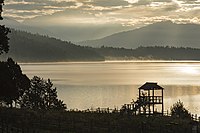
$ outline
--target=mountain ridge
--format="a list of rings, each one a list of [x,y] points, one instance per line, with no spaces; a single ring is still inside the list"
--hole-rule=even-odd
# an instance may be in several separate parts
[[[200,30],[200,25],[196,24],[176,24],[170,21],[163,21],[165,22],[160,22],[148,25],[143,27],[128,31],[116,33],[106,37],[99,39],[87,41],[83,41],[78,43],[79,45],[95,47],[99,47],[103,46],[114,47],[135,48],[139,47],[140,46],[150,46],[154,45],[163,46],[173,46],[184,47],[188,47],[188,46],[196,48],[200,48],[199,44],[200,40],[199,36]]]
[[[26,32],[12,29],[10,36],[9,34],[10,40],[10,44],[9,42],[10,48],[8,54],[4,54],[0,56],[0,58],[4,58],[12,57],[15,61],[20,62],[68,62],[73,61],[71,62],[84,61],[94,61],[117,60],[200,60],[200,49],[194,48],[173,47],[167,46],[166,47],[162,46],[157,46],[139,47],[134,49],[120,48],[108,47],[94,48],[86,46],[82,46],[76,45],[68,41],[62,41],[62,40],[47,36],[37,34],[33,34]]]

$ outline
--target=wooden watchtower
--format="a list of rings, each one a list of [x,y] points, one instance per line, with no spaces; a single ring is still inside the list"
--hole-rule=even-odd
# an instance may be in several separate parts
[[[164,110],[163,97],[163,92],[164,88],[163,88],[156,83],[148,82],[147,82],[139,88],[139,97],[138,101],[139,101],[141,106],[139,108],[139,114],[150,115],[163,115]]]

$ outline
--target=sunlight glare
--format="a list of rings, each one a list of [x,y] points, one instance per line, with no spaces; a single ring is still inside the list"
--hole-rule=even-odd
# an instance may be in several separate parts
[[[190,66],[184,66],[180,68],[180,69],[182,73],[193,74],[198,74],[198,70],[196,69],[194,68],[196,67]]]

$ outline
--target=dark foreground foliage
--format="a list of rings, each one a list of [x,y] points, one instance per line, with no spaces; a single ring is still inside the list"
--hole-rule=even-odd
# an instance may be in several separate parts
[[[30,86],[30,81],[26,75],[22,73],[22,71],[19,65],[10,58],[8,58],[7,61],[0,61],[0,103],[1,105],[6,104],[6,106],[8,106],[12,107],[15,102],[15,106],[18,103],[23,95],[24,91]]]
[[[8,34],[9,33],[11,32],[9,28],[5,27],[4,25],[0,25],[0,54],[7,53],[8,53],[9,49],[9,44],[8,46],[9,41]],[[0,20],[3,20],[2,14],[3,10],[2,7],[4,4],[4,0],[0,0]]]
[[[135,116],[121,115],[118,113],[102,113],[80,112],[76,112],[70,111],[72,112],[62,111],[42,111],[38,112],[30,110],[4,108],[0,108],[0,132],[6,132],[6,130],[14,132],[23,133],[21,132],[30,133],[192,133],[192,121],[187,119],[179,119],[171,117],[151,117]]]
[[[34,76],[32,80],[31,78],[30,85],[31,83],[30,88],[24,91],[24,95],[23,96],[20,104],[21,108],[23,108],[35,110],[65,110],[66,108],[66,106],[63,101],[58,99],[57,90],[56,88],[53,88],[53,83],[52,83],[49,78],[47,81],[42,79],[42,78],[35,76]]]
[[[183,102],[181,102],[180,100],[178,101],[174,104],[172,106],[170,110],[171,110],[171,115],[172,117],[185,118],[189,118],[190,119],[191,118],[191,114],[189,112],[184,106]]]
[[[19,65],[10,58],[8,58],[7,61],[0,61],[0,106],[9,107],[13,108],[13,104],[19,108],[23,108],[37,110],[65,110],[66,106],[63,101],[58,99],[57,90],[57,89],[53,87],[53,83],[52,83],[49,78],[47,81],[39,77],[35,76],[31,80],[24,74],[23,74],[21,69]]]

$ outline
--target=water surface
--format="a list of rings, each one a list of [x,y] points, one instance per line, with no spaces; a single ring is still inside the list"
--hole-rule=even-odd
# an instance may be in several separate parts
[[[59,97],[64,100],[68,107],[69,108],[85,109],[90,108],[104,107],[108,107],[112,108],[116,107],[120,108],[122,104],[126,103],[130,103],[132,99],[136,99],[138,95],[138,87],[139,87],[146,82],[157,82],[165,88],[164,94],[165,106],[165,110],[169,110],[170,106],[174,103],[179,100],[183,101],[187,109],[189,109],[192,113],[199,114],[200,112],[200,62],[186,62],[172,62],[158,61],[152,62],[131,61],[127,62],[79,62],[57,63],[24,63],[20,64],[24,73],[31,78],[35,75],[39,76],[45,79],[50,78],[53,82],[55,87],[57,87]]]

